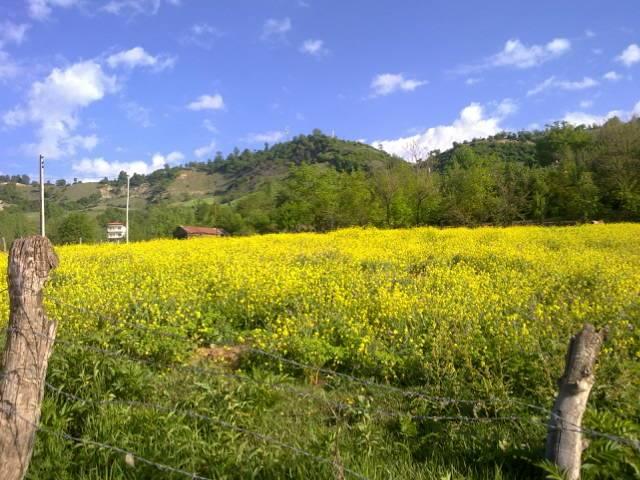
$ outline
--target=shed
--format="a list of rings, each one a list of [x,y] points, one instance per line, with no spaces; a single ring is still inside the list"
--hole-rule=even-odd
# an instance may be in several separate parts
[[[226,236],[230,235],[223,229],[214,227],[182,226],[179,226],[174,230],[173,237],[179,239],[185,239],[197,237],[212,236],[218,237],[222,236]]]

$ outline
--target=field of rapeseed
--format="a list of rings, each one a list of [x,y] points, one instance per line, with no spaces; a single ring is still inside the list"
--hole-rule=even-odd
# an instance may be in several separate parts
[[[60,344],[53,357],[49,377],[57,387],[84,398],[154,400],[199,410],[262,431],[279,432],[296,445],[336,456],[335,445],[342,444],[340,461],[370,478],[521,478],[535,475],[544,436],[544,425],[446,425],[417,419],[419,415],[450,414],[473,416],[508,414],[536,415],[508,404],[435,405],[404,398],[380,397],[374,392],[260,355],[245,355],[237,373],[253,380],[252,384],[180,370],[199,361],[197,352],[218,344],[247,345],[305,363],[436,396],[471,399],[518,398],[550,408],[569,339],[586,321],[609,329],[587,418],[588,425],[632,437],[640,432],[640,224],[621,224],[554,228],[522,227],[512,228],[380,230],[351,229],[325,234],[284,234],[239,238],[154,241],[128,245],[88,245],[57,248],[61,266],[54,272],[45,296],[49,315],[58,320]],[[80,436],[129,447],[214,478],[334,477],[336,466],[321,466],[252,440],[196,425],[189,418],[113,406],[101,409],[75,402],[49,391],[42,421]],[[62,438],[40,435],[30,478],[86,478],[180,478],[153,470],[127,470],[121,459],[101,450],[81,451]],[[593,479],[637,474],[640,464],[631,450],[596,440],[584,455]],[[335,410],[323,405],[295,402],[288,396],[263,386],[281,383],[350,407],[337,416]],[[383,408],[401,412],[392,418],[375,416]],[[120,352],[123,358],[104,357],[98,349]],[[5,293],[0,308],[3,320],[8,316]],[[335,435],[338,416],[342,431],[340,438]]]

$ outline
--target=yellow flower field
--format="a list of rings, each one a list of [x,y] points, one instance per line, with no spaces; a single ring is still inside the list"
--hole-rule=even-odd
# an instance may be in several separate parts
[[[326,234],[284,234],[237,238],[214,238],[183,241],[163,240],[126,245],[87,245],[56,248],[61,261],[45,291],[47,312],[60,323],[57,344],[49,366],[42,423],[50,428],[134,451],[144,457],[204,474],[206,478],[247,478],[262,471],[260,478],[333,478],[331,459],[323,465],[296,453],[298,448],[331,458],[339,433],[346,465],[368,478],[537,478],[548,415],[563,368],[568,339],[587,322],[609,329],[585,418],[585,427],[633,440],[639,436],[640,356],[640,224],[615,224],[555,228],[522,227],[510,228],[381,230],[349,229]],[[149,466],[123,469],[121,454],[78,447],[60,437],[39,432],[31,471],[34,478],[175,478]],[[638,467],[637,450],[596,436],[584,454],[585,478],[628,478]],[[252,346],[235,371],[214,366],[200,356],[211,343]],[[359,382],[276,359],[264,352],[314,366],[322,366],[368,380]],[[288,450],[279,442],[264,442],[264,433],[298,446]],[[212,425],[185,413],[187,407],[213,419]],[[2,318],[8,318],[7,293],[1,295]],[[451,422],[430,421],[442,415],[455,419]],[[401,395],[409,389],[425,395]]]
[[[142,355],[169,355],[175,359],[185,358],[196,344],[244,342],[300,360],[390,381],[440,383],[446,377],[454,384],[481,384],[483,378],[497,379],[501,388],[522,390],[529,381],[552,387],[569,337],[586,321],[611,328],[603,361],[639,361],[640,224],[551,227],[389,230],[349,229],[326,234],[284,234],[238,238],[202,239],[186,241],[163,240],[127,245],[88,245],[57,248],[61,263],[47,290],[49,314],[60,321],[60,337],[82,338],[97,330],[106,346],[116,344]],[[163,335],[148,335],[149,330],[186,336],[193,341],[187,344]],[[6,293],[1,313],[7,318]],[[132,328],[131,324],[144,325],[144,330]],[[542,368],[550,359],[554,368]]]

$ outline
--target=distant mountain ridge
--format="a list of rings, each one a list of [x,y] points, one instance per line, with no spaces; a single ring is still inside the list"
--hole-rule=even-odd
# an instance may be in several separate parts
[[[288,141],[255,151],[237,149],[226,157],[219,155],[205,162],[190,162],[184,165],[160,169],[147,175],[133,174],[131,182],[132,208],[136,209],[143,208],[147,204],[165,201],[174,204],[188,203],[199,199],[213,199],[221,203],[227,203],[254,191],[268,182],[284,178],[291,167],[307,164],[320,164],[339,171],[367,171],[390,162],[403,162],[367,144],[330,137],[316,131],[310,135],[300,135]],[[125,207],[126,174],[117,178],[98,182],[52,183],[46,186],[48,200],[61,204],[66,210],[100,210],[106,207]],[[0,190],[0,206],[18,205],[28,211],[37,211],[39,189],[26,175],[0,176]],[[19,183],[26,180],[27,185]]]
[[[560,222],[596,219],[640,221],[640,119],[623,122],[614,118],[600,127],[577,127],[563,123],[551,125],[543,131],[504,133],[456,144],[446,151],[425,152],[409,144],[407,153],[416,162],[410,162],[363,143],[343,140],[316,131],[260,150],[235,150],[225,157],[219,154],[207,161],[162,168],[147,175],[134,174],[131,178],[132,239],[141,240],[170,235],[177,224],[221,227],[233,234],[291,231],[323,231],[355,225],[402,227],[421,225],[474,225],[491,223],[505,225],[517,222]],[[117,178],[88,183],[59,181],[46,187],[47,216],[53,238],[62,243],[101,237],[106,221],[124,219],[127,177],[123,171]],[[39,202],[38,185],[28,184],[29,179],[19,175],[0,179],[0,227],[0,235],[10,239],[36,230]]]

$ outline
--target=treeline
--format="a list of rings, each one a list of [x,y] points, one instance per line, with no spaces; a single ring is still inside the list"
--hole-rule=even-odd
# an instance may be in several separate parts
[[[165,198],[166,188],[184,168],[165,168],[146,176],[133,175],[131,186],[147,185],[151,202],[144,210],[132,210],[130,236],[133,241],[170,236],[177,225],[185,224],[221,227],[234,234],[244,234],[289,231],[325,231],[354,225],[396,228],[424,225],[478,225],[487,223],[505,225],[524,221],[543,222],[603,220],[640,221],[640,119],[625,122],[613,118],[601,127],[587,128],[558,123],[538,132],[504,133],[488,139],[471,141],[444,152],[434,152],[424,155],[417,148],[411,152],[415,162],[406,162],[366,145],[334,139],[319,132],[255,152],[236,150],[225,158],[220,155],[205,163],[190,163],[186,168],[228,176],[233,193],[217,192],[223,204],[203,200],[181,205],[170,204]],[[107,221],[124,220],[124,209],[110,207],[100,213],[64,213],[74,206],[57,203],[53,189],[48,211],[50,236],[58,243],[101,241]],[[9,239],[35,228],[36,220],[10,208],[0,213],[0,233]],[[78,208],[94,208],[101,200],[97,196],[81,200]],[[21,202],[19,192],[4,188],[5,201]],[[104,181],[122,188],[126,183],[126,174],[112,181]]]
[[[424,225],[475,225],[489,223],[505,225],[521,221],[585,221],[593,219],[640,220],[640,119],[624,123],[614,118],[599,128],[574,127],[563,123],[554,124],[543,132],[525,132],[518,134],[502,134],[490,139],[459,145],[444,153],[434,152],[414,164],[389,159],[369,168],[338,169],[328,162],[301,163],[291,168],[284,180],[268,183],[256,191],[224,206],[199,204],[185,214],[195,222],[219,226],[236,233],[287,231],[323,231],[353,225],[372,225],[391,228]]]
[[[475,225],[489,223],[507,225],[522,221],[587,221],[593,219],[640,220],[640,120],[624,123],[614,119],[602,127],[593,129],[557,123],[543,132],[499,135],[490,139],[459,145],[444,153],[434,152],[414,164],[387,158],[368,168],[366,163],[339,170],[334,162],[302,162],[292,166],[284,179],[267,183],[257,190],[225,205],[200,202],[190,207],[155,206],[144,212],[139,212],[131,233],[134,238],[169,236],[177,224],[215,225],[236,234],[261,233],[284,231],[323,231],[355,225],[371,225],[390,228],[424,225]],[[119,212],[111,211],[106,217],[112,217]],[[226,168],[234,163],[225,159]]]
[[[0,183],[18,183],[24,185],[28,185],[32,182],[28,175],[0,175]]]

